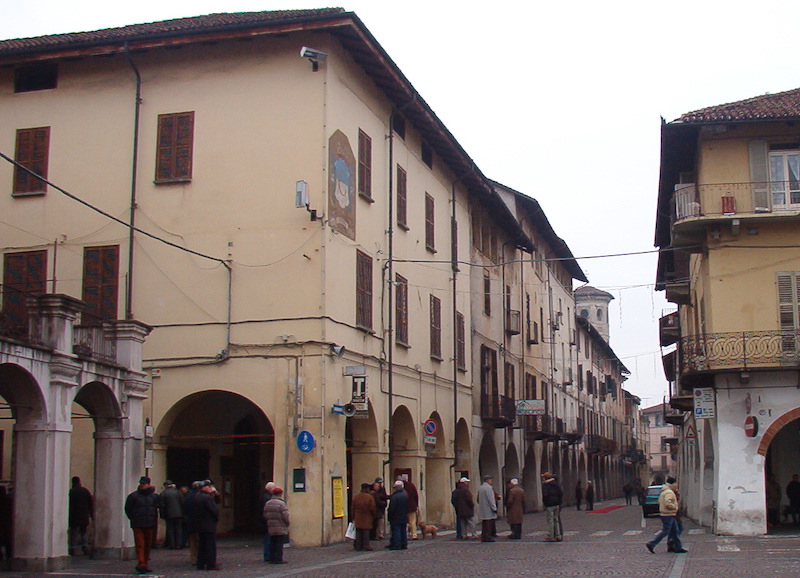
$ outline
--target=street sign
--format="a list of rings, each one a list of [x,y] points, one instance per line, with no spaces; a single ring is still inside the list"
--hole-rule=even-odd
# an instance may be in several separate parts
[[[694,414],[696,419],[710,419],[715,418],[715,407],[714,392],[713,388],[694,388]]]
[[[694,427],[691,423],[689,423],[686,429],[685,434],[685,439],[689,440],[694,439],[696,439],[696,431]]]
[[[545,415],[545,400],[541,399],[531,399],[529,400],[517,400],[516,405],[516,415]]]
[[[758,433],[758,419],[754,416],[751,415],[746,417],[744,424],[744,430],[747,437],[755,437]]]
[[[303,430],[298,434],[297,441],[297,445],[299,450],[304,453],[309,453],[314,449],[315,445],[315,441],[313,436],[308,430]]]
[[[355,375],[351,377],[352,381],[352,402],[365,402],[367,395],[367,375]]]
[[[437,440],[436,436],[426,435],[424,435],[424,443],[430,445],[435,445],[437,441]]]
[[[437,425],[435,421],[431,419],[429,419],[424,422],[424,431],[427,436],[434,436],[437,431]]]

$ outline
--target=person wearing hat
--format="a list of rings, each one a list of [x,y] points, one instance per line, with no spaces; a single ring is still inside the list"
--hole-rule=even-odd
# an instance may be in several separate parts
[[[274,488],[277,487],[273,481],[269,481],[265,486],[264,491],[260,500],[259,510],[261,513],[260,517],[264,534],[263,541],[263,562],[270,562],[271,540],[266,521],[263,516],[264,508],[266,504],[272,497]]]
[[[196,506],[201,487],[204,482],[196,481],[191,484],[191,489],[183,501],[184,518],[186,522],[186,536],[188,541],[190,562],[194,567],[197,563],[198,542],[197,523],[197,510]]]
[[[166,521],[166,529],[165,544],[168,549],[180,549],[182,542],[182,527],[183,511],[182,507],[183,497],[174,483],[170,480],[164,481],[164,488],[160,495],[160,504],[161,518]]]
[[[466,476],[459,478],[458,487],[454,496],[454,504],[457,518],[460,524],[461,534],[456,538],[467,539],[476,535],[474,526],[475,504],[469,485],[470,481]]]
[[[216,490],[211,480],[204,480],[201,487],[195,503],[195,517],[198,539],[197,570],[221,570],[217,562],[216,533],[219,516],[219,512],[214,497]]]
[[[125,503],[124,510],[133,531],[137,562],[136,571],[141,574],[152,572],[149,566],[150,553],[154,540],[158,519],[159,497],[154,488],[150,483],[150,477],[141,476],[137,490],[128,495]]]
[[[517,478],[510,479],[510,489],[507,495],[507,521],[510,526],[511,532],[508,538],[517,540],[521,540],[523,518],[525,503],[525,495],[523,490],[520,486]]]
[[[563,498],[563,493],[553,474],[547,472],[542,475],[542,500],[546,512],[548,528],[548,535],[545,542],[560,542],[563,538],[563,533],[561,523],[560,510]]]
[[[284,564],[288,562],[283,559],[284,545],[288,540],[290,522],[289,511],[286,503],[283,498],[283,489],[276,487],[272,489],[273,497],[266,503],[263,514],[266,521],[271,539],[270,564]]]
[[[353,497],[351,507],[352,520],[356,530],[356,535],[353,548],[357,551],[368,551],[372,550],[370,543],[370,535],[377,510],[373,496],[369,493],[371,486],[369,483],[362,483],[360,492]]]
[[[377,477],[372,485],[371,493],[376,505],[376,511],[371,534],[371,540],[381,540],[385,538],[385,513],[389,500],[389,496],[384,486],[383,478]]]
[[[407,549],[408,538],[407,537],[407,527],[409,516],[408,495],[404,488],[404,483],[401,479],[394,482],[393,492],[388,505],[388,518],[391,529],[391,537],[389,545],[385,547],[392,550]]]
[[[496,495],[493,486],[493,478],[490,474],[483,477],[483,482],[478,491],[478,509],[477,513],[478,517],[481,521],[481,542],[494,542],[495,526],[497,515],[497,506]]]

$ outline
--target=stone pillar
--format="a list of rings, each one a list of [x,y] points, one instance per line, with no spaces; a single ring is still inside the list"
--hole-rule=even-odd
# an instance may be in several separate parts
[[[73,340],[73,328],[79,314],[85,307],[83,302],[75,298],[59,294],[45,294],[29,299],[30,325],[30,333],[32,340],[61,353],[72,354]]]
[[[126,460],[126,440],[121,431],[112,431],[108,432],[95,432],[95,463],[103,466],[95,468],[95,504],[93,557],[103,559],[126,559],[132,550],[132,545],[126,536],[129,524],[123,508],[130,484]]]
[[[132,320],[119,320],[113,322],[116,339],[116,355],[117,363],[135,372],[142,372],[142,358],[143,344],[147,335],[152,331],[152,328],[140,322]]]
[[[122,408],[124,416],[122,434],[120,441],[123,454],[122,460],[122,477],[120,486],[122,494],[122,501],[118,504],[121,511],[128,494],[136,489],[138,480],[144,473],[144,417],[143,405],[150,387],[149,379],[127,379],[123,381]],[[119,531],[122,538],[120,549],[123,559],[131,559],[135,556],[133,548],[133,534],[123,510],[121,513]]]

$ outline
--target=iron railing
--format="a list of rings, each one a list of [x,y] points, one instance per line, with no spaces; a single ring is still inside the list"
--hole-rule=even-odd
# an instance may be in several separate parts
[[[707,372],[717,370],[731,369],[744,371],[750,369],[777,367],[797,366],[800,359],[800,331],[771,330],[769,331],[753,331],[717,333],[682,337],[678,344],[680,374]]]
[[[617,442],[597,434],[586,434],[583,439],[585,448],[588,453],[613,454],[616,450],[617,446]]]
[[[92,325],[88,326],[76,325],[74,329],[73,338],[73,352],[77,355],[111,363],[116,363],[116,341],[115,334],[112,324],[105,323],[99,326]]]
[[[519,418],[522,422],[523,430],[527,436],[536,439],[551,437],[556,435],[556,423],[554,418],[549,415],[526,415]]]
[[[503,395],[492,395],[485,393],[481,393],[481,418],[491,420],[508,425],[513,422],[516,416],[516,407],[514,399]]]
[[[680,184],[675,186],[673,212],[673,222],[696,217],[709,217],[753,213],[768,213],[800,209],[800,191],[791,189],[797,184],[789,181],[773,181],[771,182],[753,182],[702,184]]]

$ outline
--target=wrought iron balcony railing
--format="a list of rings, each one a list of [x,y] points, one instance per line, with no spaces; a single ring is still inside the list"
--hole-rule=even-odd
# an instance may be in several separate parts
[[[490,395],[486,393],[481,393],[481,418],[485,420],[494,420],[496,427],[503,427],[514,422],[516,415],[516,407],[514,399],[503,395]]]
[[[800,331],[791,331],[774,330],[718,333],[681,337],[678,347],[680,375],[729,370],[745,371],[749,369],[788,367],[796,367],[800,360]]]
[[[584,436],[584,445],[587,453],[598,453],[606,455],[614,453],[617,447],[617,443],[613,440],[597,434],[588,434]]]
[[[557,438],[556,427],[556,421],[551,415],[526,415],[519,418],[522,422],[523,429],[528,438],[534,439]]]
[[[773,181],[771,182],[749,182],[706,184],[679,184],[675,186],[673,212],[673,222],[678,222],[689,218],[741,215],[751,213],[768,213],[800,210],[800,193],[794,181]]]

